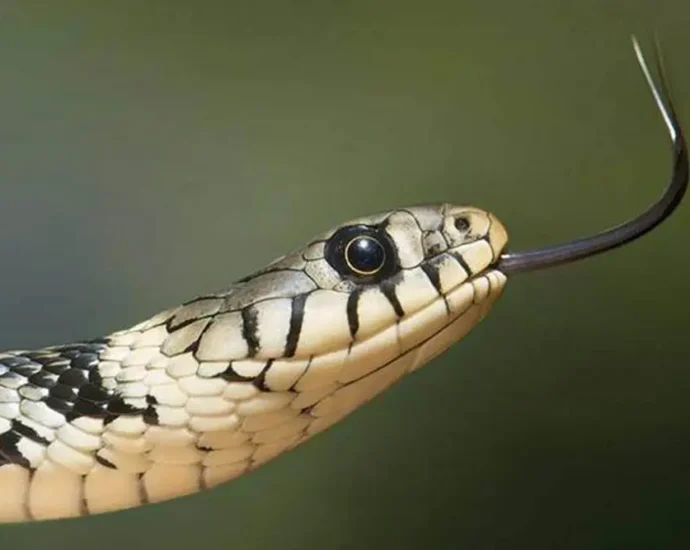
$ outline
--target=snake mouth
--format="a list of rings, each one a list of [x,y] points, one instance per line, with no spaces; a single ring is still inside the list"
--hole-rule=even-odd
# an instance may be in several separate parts
[[[449,296],[465,287],[471,289],[472,297],[468,302],[455,304],[463,309],[457,310],[448,310],[445,323],[402,354],[405,354],[421,350],[409,370],[413,372],[445,351],[453,344],[463,337],[482,320],[493,304],[501,295],[507,279],[501,271],[489,267],[483,272],[472,276],[449,292],[443,299],[447,305],[449,301]]]
[[[506,278],[500,271],[489,269],[464,280],[415,311],[398,319],[381,330],[336,351],[311,358],[310,363],[303,376],[294,386],[297,391],[315,390],[325,378],[318,373],[335,368],[337,372],[335,381],[338,387],[361,383],[379,371],[385,370],[395,364],[392,370],[401,374],[417,369],[444,351],[468,332],[479,322],[502,291]]]
[[[333,358],[315,357],[294,389],[299,392],[305,392],[296,399],[313,404],[309,408],[309,415],[316,418],[312,428],[314,434],[323,430],[384,391],[405,375],[414,371],[427,364],[462,338],[482,320],[502,291],[506,278],[499,270],[488,270],[459,284],[445,296],[441,297],[397,323],[363,341],[357,342],[346,350],[340,350],[343,358],[339,365],[334,364]],[[327,384],[313,384],[320,378],[323,383],[323,373],[328,369],[335,374],[335,380]],[[452,309],[447,311],[448,302]]]

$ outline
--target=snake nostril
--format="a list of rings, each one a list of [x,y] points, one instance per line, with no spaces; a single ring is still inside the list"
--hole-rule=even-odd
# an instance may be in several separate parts
[[[461,232],[464,232],[468,230],[470,226],[470,223],[467,217],[463,216],[460,216],[455,219],[454,224],[456,229]]]

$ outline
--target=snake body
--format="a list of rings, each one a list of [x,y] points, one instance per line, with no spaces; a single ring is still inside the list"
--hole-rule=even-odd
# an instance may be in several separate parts
[[[672,139],[672,177],[662,196],[639,216],[603,232],[567,243],[522,252],[504,253],[508,235],[502,223],[490,212],[471,207],[437,205],[406,208],[346,222],[222,291],[204,295],[100,339],[30,351],[12,351],[0,354],[0,523],[83,516],[130,508],[194,493],[241,476],[325,430],[407,374],[421,367],[468,333],[485,316],[503,290],[507,274],[542,269],[590,257],[625,245],[654,229],[676,209],[687,190],[689,168],[687,146],[662,77],[656,86],[635,38],[635,54]]]
[[[478,323],[502,291],[506,278],[495,266],[508,237],[503,226],[492,214],[475,208],[439,205],[398,210],[348,222],[220,292],[204,295],[105,338],[31,351],[10,351],[0,356],[0,521],[27,521],[79,516],[129,508],[197,492],[245,474],[327,428],[404,376],[438,355]]]

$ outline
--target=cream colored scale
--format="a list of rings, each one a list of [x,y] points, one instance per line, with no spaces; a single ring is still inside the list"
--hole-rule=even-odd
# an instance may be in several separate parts
[[[687,186],[687,156],[683,137],[668,100],[656,89],[638,49],[638,58],[669,128],[674,148],[674,177],[661,199],[646,212],[617,228],[563,245],[524,253],[504,253],[508,236],[502,223],[490,212],[471,207],[440,205],[405,208],[347,222],[221,292],[206,295],[98,341],[0,355],[0,521],[24,521],[74,517],[129,508],[198,492],[245,474],[339,421],[406,375],[425,364],[467,334],[485,316],[504,289],[506,274],[547,267],[587,257],[620,246],[653,229],[677,207]]]

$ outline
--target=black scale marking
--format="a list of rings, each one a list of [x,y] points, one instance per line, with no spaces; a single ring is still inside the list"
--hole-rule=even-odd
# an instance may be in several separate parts
[[[12,427],[11,431],[15,432],[20,435],[24,436],[36,442],[45,445],[47,445],[51,442],[45,438],[41,436],[32,428],[26,425],[18,420],[12,420]]]
[[[216,376],[222,378],[228,382],[252,382],[254,379],[254,377],[249,377],[243,376],[233,370],[232,361],[225,371]]]
[[[266,384],[265,378],[267,373],[274,361],[274,359],[269,359],[265,364],[261,372],[258,376],[253,379],[252,383],[258,390],[266,392],[272,391]]]
[[[258,311],[251,305],[241,310],[242,324],[242,335],[248,346],[248,357],[250,358],[255,356],[260,346],[258,335]]]
[[[359,328],[359,321],[358,306],[360,295],[363,290],[357,286],[350,294],[347,301],[346,308],[348,324],[351,336],[354,340],[356,336]]]
[[[402,318],[405,314],[401,304],[396,293],[396,283],[389,279],[384,281],[380,285],[380,289],[384,296],[386,297],[393,308],[395,313],[398,318]]]
[[[101,456],[97,453],[95,456],[96,461],[100,464],[110,469],[117,469],[117,467],[111,462]]]
[[[26,468],[30,468],[30,463],[22,454],[19,450],[17,445],[23,436],[12,429],[0,434],[0,466],[6,464],[17,464]]]
[[[436,291],[439,296],[443,298],[447,314],[451,313],[450,306],[446,297],[443,292],[440,277],[439,266],[438,264],[444,259],[432,259],[431,261],[421,264],[421,268],[424,273]]]
[[[309,294],[299,294],[292,299],[291,308],[291,315],[289,329],[287,337],[284,356],[289,358],[294,356],[297,348],[303,322],[305,305],[308,295]]]
[[[23,400],[29,398],[43,402],[51,409],[65,416],[68,421],[84,416],[103,418],[106,424],[123,415],[141,414],[147,424],[158,424],[158,419],[155,409],[156,401],[152,398],[147,399],[147,408],[141,409],[128,404],[114,391],[103,387],[98,368],[101,354],[109,347],[107,338],[33,351],[20,352],[0,359],[0,385],[17,392]],[[17,446],[23,437],[43,445],[51,443],[33,428],[16,419],[11,421],[11,428],[0,435],[0,464],[17,464],[30,469],[30,465]],[[106,460],[98,457],[99,462],[109,467],[115,467]]]
[[[467,274],[468,277],[472,277],[474,274],[472,270],[460,252],[454,252],[449,255],[457,261],[457,262],[463,269]]]

